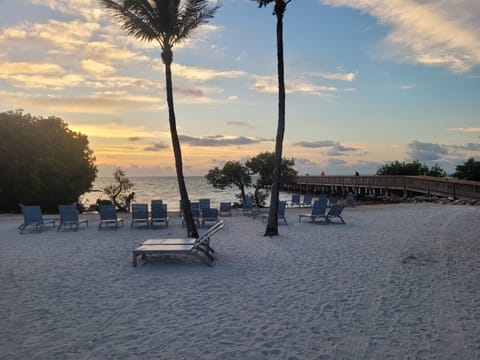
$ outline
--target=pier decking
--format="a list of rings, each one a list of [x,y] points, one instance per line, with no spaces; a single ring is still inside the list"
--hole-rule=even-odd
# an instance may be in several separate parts
[[[405,197],[409,193],[419,193],[429,196],[436,195],[434,196],[448,197],[453,199],[476,200],[480,200],[480,182],[474,181],[470,181],[447,178],[420,176],[298,176],[296,184],[283,185],[283,189],[288,190],[302,192],[335,193],[341,193],[345,194],[351,192],[358,194],[383,195],[389,195],[394,189],[395,191],[402,190]]]

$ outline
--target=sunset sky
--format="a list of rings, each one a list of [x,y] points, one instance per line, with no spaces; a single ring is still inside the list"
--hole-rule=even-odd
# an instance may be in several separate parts
[[[291,0],[284,17],[284,38],[287,96],[284,156],[295,159],[299,174],[319,175],[323,170],[329,175],[374,174],[379,166],[391,161],[420,161],[430,166],[437,163],[449,173],[471,156],[480,161],[480,0]],[[126,170],[128,176],[174,175],[174,166],[166,104],[164,71],[158,44],[140,42],[124,32],[117,21],[94,0],[0,0],[0,111],[18,110],[38,116],[59,116],[74,130],[86,134],[96,157],[101,176],[109,176],[118,165]],[[215,18],[195,32],[188,41],[174,48],[173,83],[178,130],[181,135],[185,175],[203,175],[228,160],[244,160],[263,151],[273,151],[278,118],[277,105],[276,18],[272,14],[273,6],[259,9],[253,0],[224,0]]]

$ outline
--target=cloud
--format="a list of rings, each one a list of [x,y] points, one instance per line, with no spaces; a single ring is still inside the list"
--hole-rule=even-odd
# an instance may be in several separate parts
[[[228,121],[225,123],[229,126],[233,126],[244,127],[252,129],[254,128],[251,124],[243,121]]]
[[[449,153],[448,147],[444,145],[429,143],[420,142],[416,140],[408,145],[408,152],[407,150],[408,155],[411,160],[426,161],[433,161],[443,159],[441,158]]]
[[[480,151],[480,144],[478,143],[468,143],[464,145],[453,145],[452,148],[456,150],[471,151]]]
[[[47,7],[55,11],[68,15],[77,16],[81,15],[84,19],[91,20],[99,20],[104,13],[101,7],[93,5],[91,0],[30,0],[31,4]]]
[[[244,77],[247,73],[243,71],[233,70],[226,71],[222,71],[197,67],[181,65],[181,64],[174,63],[172,66],[172,72],[176,75],[174,76],[182,77],[186,79],[194,81],[203,82],[215,79],[236,79]]]
[[[148,151],[155,152],[160,151],[166,149],[170,148],[169,147],[167,144],[161,143],[156,143],[151,146],[147,147],[144,148],[143,151]]]
[[[357,75],[356,73],[332,73],[318,72],[314,72],[309,74],[319,77],[330,80],[336,80],[350,82],[354,81],[356,79]]]
[[[86,59],[81,61],[81,67],[87,72],[92,74],[104,76],[108,76],[114,74],[116,71],[114,67],[100,62],[92,59]]]
[[[369,0],[317,0],[322,4],[334,6],[345,6],[357,9],[375,18],[382,24],[387,26],[388,34],[384,40],[384,48],[388,55],[408,63],[445,67],[451,72],[460,74],[468,72],[480,64],[480,24],[477,20],[480,16],[480,1],[460,0],[455,1],[445,0],[391,0],[387,1]]]
[[[468,127],[466,128],[451,128],[447,129],[450,131],[459,132],[480,132],[480,127]]]
[[[211,147],[223,147],[244,145],[248,145],[260,143],[268,140],[264,139],[254,138],[249,138],[241,136],[237,137],[228,137],[221,135],[201,137],[194,137],[186,135],[180,135],[179,137],[182,143],[188,144],[192,146]]]
[[[123,92],[106,92],[83,96],[70,97],[66,96],[43,95],[31,94],[20,92],[15,93],[11,92],[0,91],[0,95],[3,102],[7,103],[12,102],[18,104],[17,107],[21,107],[27,109],[33,107],[47,112],[82,113],[113,114],[120,112],[129,112],[134,110],[140,108],[144,111],[157,111],[164,108],[165,104],[158,96],[136,95]]]
[[[142,138],[140,137],[129,137],[128,140],[132,142],[140,141]]]
[[[336,87],[329,86],[315,85],[303,80],[300,76],[297,78],[290,78],[285,80],[286,93],[306,93],[321,96],[331,96],[343,90]],[[276,75],[270,76],[253,76],[254,80],[254,84],[252,85],[252,89],[260,92],[269,93],[278,93],[278,79]]]
[[[354,152],[359,150],[352,147],[346,147],[339,143],[329,140],[321,141],[308,142],[304,141],[295,143],[294,145],[306,148],[329,148],[325,155],[334,156],[339,156],[344,155],[345,152]]]
[[[399,89],[402,90],[408,90],[412,89],[416,87],[416,85],[412,84],[408,84],[410,85],[403,85],[399,86]]]

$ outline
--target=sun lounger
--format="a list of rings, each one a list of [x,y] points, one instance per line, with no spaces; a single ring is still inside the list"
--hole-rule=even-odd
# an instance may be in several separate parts
[[[245,215],[252,215],[252,214],[254,211],[254,205],[255,203],[253,199],[247,198],[242,202],[242,213]]]
[[[150,223],[149,215],[148,210],[148,204],[143,203],[140,203],[136,204],[132,204],[132,215],[131,224],[130,228],[133,229],[134,228],[141,227],[148,228]]]
[[[325,200],[315,200],[310,214],[300,214],[299,217],[299,222],[301,222],[302,218],[309,218],[312,223],[319,222],[317,221],[323,218],[324,220],[325,218],[326,209],[327,205]]]
[[[210,245],[210,238],[217,232],[224,228],[223,219],[213,226],[201,236],[196,239],[150,239],[146,241],[132,252],[133,256],[132,266],[137,267],[137,259],[140,255],[144,261],[150,258],[166,255],[179,255],[179,254],[197,257],[210,266],[214,266],[216,261],[216,253]]]
[[[231,208],[231,203],[227,202],[221,202],[220,204],[220,208],[219,212],[220,216],[230,216],[232,215]]]
[[[218,209],[214,208],[203,208],[202,211],[202,217],[201,226],[204,227],[208,225],[209,224],[214,224],[218,222],[219,220],[219,214]]]
[[[287,201],[279,201],[278,205],[277,214],[278,221],[283,220],[284,224],[287,225],[288,225],[285,215],[285,211],[287,203],[285,202]],[[269,215],[267,214],[262,214],[262,217],[264,221],[267,221]]]
[[[355,207],[355,198],[354,194],[350,192],[351,193],[348,193],[345,199],[345,203],[346,205],[351,207]]]
[[[343,220],[342,213],[345,206],[344,204],[336,204],[332,206],[326,215],[325,218],[328,223],[332,223],[332,219],[338,219],[342,222],[341,223],[345,224],[345,221]]]
[[[296,206],[297,207],[301,206],[300,205],[300,194],[292,194],[292,199],[290,205],[292,207]]]
[[[156,201],[152,200],[151,204],[151,208],[150,227],[154,227],[158,224],[163,226],[168,227],[169,223],[169,220],[167,204],[164,204],[161,202]]]
[[[24,222],[18,226],[22,235],[26,230],[33,231],[40,231],[44,229],[45,225],[52,224],[55,228],[55,222],[58,221],[58,218],[44,218],[41,212],[40,206],[36,205],[24,205],[20,205],[24,219]]]
[[[312,206],[312,202],[313,198],[312,195],[306,194],[304,197],[303,202],[301,204],[302,207],[310,207]]]
[[[67,227],[71,230],[77,231],[80,225],[83,223],[88,227],[88,219],[79,219],[78,212],[77,208],[75,204],[68,204],[64,205],[58,205],[59,212],[60,216],[60,224],[56,231],[65,230]]]
[[[199,202],[198,200],[200,211],[201,211],[205,208],[210,208],[210,199],[208,198],[202,198],[204,199],[199,199]]]
[[[114,227],[112,228],[118,229],[120,223],[123,227],[123,219],[117,217],[117,212],[114,204],[101,204],[99,205],[100,221],[98,229],[100,231],[103,225],[105,228]]]
[[[191,202],[190,204],[193,218],[195,222],[198,227],[200,226],[200,203],[198,202]],[[186,223],[185,217],[183,215],[182,217],[182,227],[184,227]]]

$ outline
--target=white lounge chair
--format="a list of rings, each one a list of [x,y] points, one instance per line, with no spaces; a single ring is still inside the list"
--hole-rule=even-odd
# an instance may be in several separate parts
[[[144,261],[156,256],[169,255],[179,255],[177,254],[191,255],[199,258],[207,264],[214,267],[216,260],[216,253],[210,245],[210,238],[217,232],[223,229],[224,225],[223,219],[213,226],[201,236],[196,239],[187,238],[173,239],[151,239],[147,240],[140,246],[133,250],[133,259],[132,264],[135,268],[137,265],[137,259],[140,255]]]

